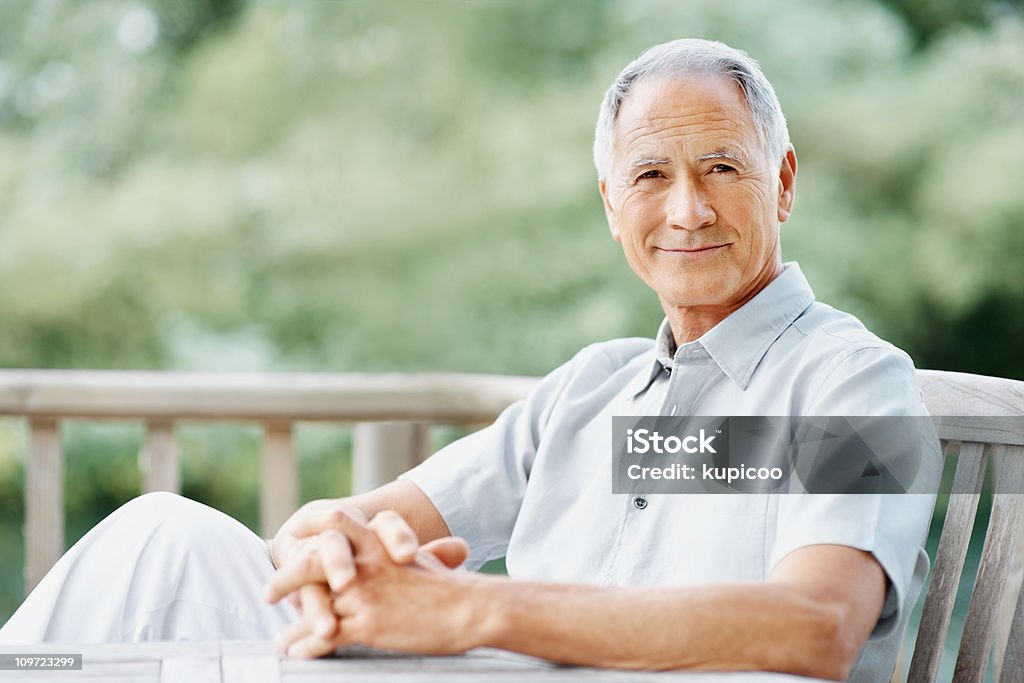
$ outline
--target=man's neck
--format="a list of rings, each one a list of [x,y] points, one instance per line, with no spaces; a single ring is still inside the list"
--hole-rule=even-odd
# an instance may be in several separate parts
[[[676,348],[688,342],[696,340],[739,307],[689,307],[671,309],[667,313],[675,342]]]
[[[666,314],[674,337],[676,348],[684,344],[698,339],[724,319],[752,299],[783,271],[782,264],[777,262],[766,268],[763,272],[737,301],[722,305],[672,306],[662,302],[662,307]]]

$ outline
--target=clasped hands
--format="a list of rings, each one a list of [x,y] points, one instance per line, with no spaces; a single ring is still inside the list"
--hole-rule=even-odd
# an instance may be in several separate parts
[[[447,536],[421,546],[414,531],[398,513],[384,510],[368,521],[360,509],[337,501],[316,501],[303,507],[284,524],[269,546],[278,569],[264,587],[264,599],[272,604],[287,598],[299,611],[299,618],[276,637],[276,646],[291,657],[309,658],[327,655],[339,647],[354,644],[426,654],[455,654],[475,647],[478,616],[466,594],[477,581],[475,573],[455,570],[468,557],[468,545],[461,539]]]

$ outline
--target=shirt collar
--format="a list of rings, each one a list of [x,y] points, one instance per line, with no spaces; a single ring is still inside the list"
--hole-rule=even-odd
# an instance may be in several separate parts
[[[653,361],[637,387],[636,396],[645,391],[659,374],[699,346],[709,355],[727,376],[743,389],[747,387],[754,371],[770,347],[783,333],[814,301],[814,294],[796,262],[783,264],[783,271],[748,302],[721,321],[697,340],[688,343],[677,349],[667,317],[662,321],[655,342]]]

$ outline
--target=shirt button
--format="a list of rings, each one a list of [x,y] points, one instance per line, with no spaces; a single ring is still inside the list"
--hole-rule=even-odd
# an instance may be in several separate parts
[[[643,510],[647,507],[648,503],[646,499],[640,496],[634,497],[633,503],[634,507],[639,510]]]

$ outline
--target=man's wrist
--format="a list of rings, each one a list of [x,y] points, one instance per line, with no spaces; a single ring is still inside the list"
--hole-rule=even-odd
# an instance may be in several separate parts
[[[506,627],[508,618],[507,601],[508,597],[507,588],[510,582],[505,578],[472,573],[459,577],[467,583],[459,589],[460,599],[464,601],[465,623],[467,650],[480,647],[499,647]]]

